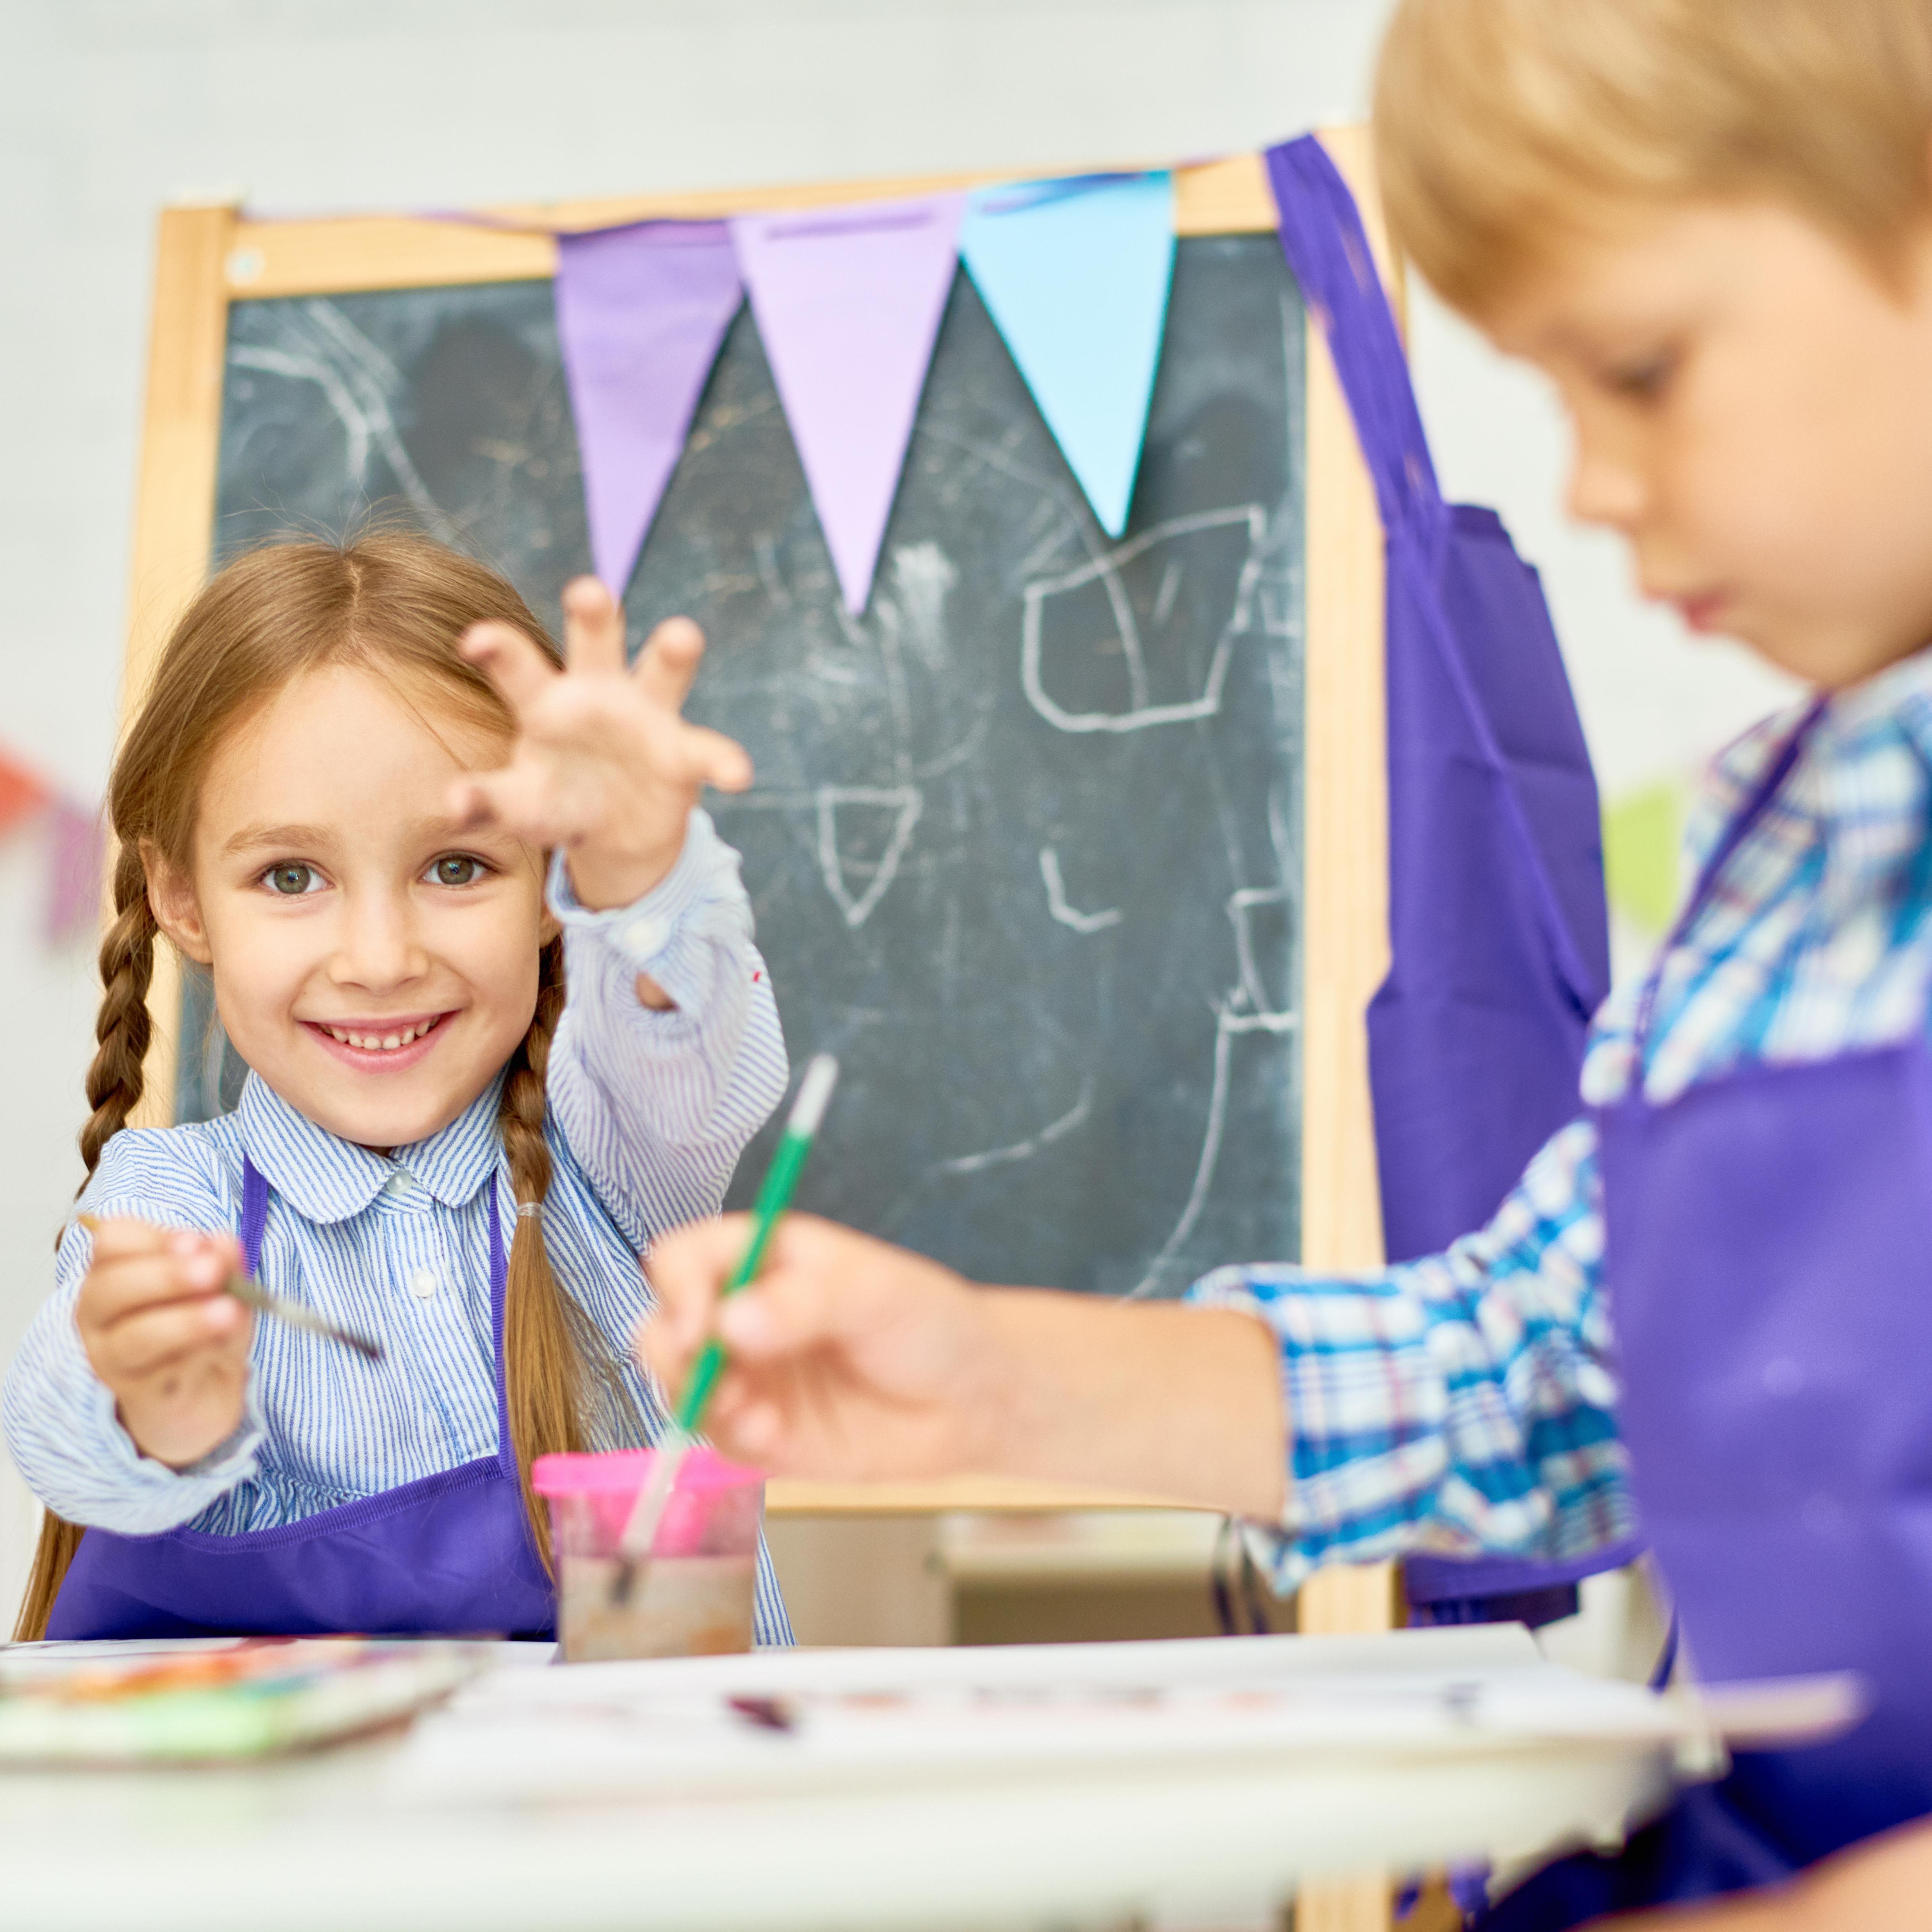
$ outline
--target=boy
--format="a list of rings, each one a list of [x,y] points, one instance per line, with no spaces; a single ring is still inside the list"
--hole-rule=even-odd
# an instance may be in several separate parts
[[[1317,1281],[1280,1266],[1225,1269],[1197,1287],[1193,1308],[1101,1306],[1041,1293],[972,1292],[946,1270],[822,1224],[788,1223],[757,1287],[716,1316],[734,1363],[712,1413],[724,1445],[782,1471],[902,1477],[976,1467],[1164,1492],[1276,1525],[1278,1582],[1290,1588],[1317,1561],[1427,1550],[1571,1555],[1644,1526],[1708,1678],[1856,1669],[1873,1693],[1871,1716],[1844,1740],[1811,1751],[1744,1756],[1723,1785],[1692,1791],[1618,1858],[1564,1860],[1495,1909],[1498,1932],[1789,1882],[1670,1920],[1683,1928],[1922,1924],[1931,1906],[1932,1599],[1932,1077],[1926,1037],[1932,946],[1932,4],[1923,0],[1404,0],[1383,56],[1376,113],[1384,188],[1396,233],[1425,275],[1500,344],[1552,378],[1576,427],[1573,511],[1624,536],[1646,590],[1814,686],[1816,701],[1751,733],[1718,763],[1694,837],[1704,877],[1650,981],[1614,996],[1596,1022],[1578,1119],[1544,1149],[1490,1227],[1438,1255],[1359,1281]],[[663,1310],[646,1342],[660,1375],[682,1374],[744,1236],[730,1222],[688,1230],[652,1257]]]

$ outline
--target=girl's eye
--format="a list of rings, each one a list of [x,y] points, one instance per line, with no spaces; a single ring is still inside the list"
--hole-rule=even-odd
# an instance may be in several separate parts
[[[278,896],[302,896],[321,888],[322,881],[314,868],[304,863],[287,863],[270,868],[264,876],[264,881],[271,892]]]
[[[484,875],[486,868],[482,861],[469,855],[447,855],[434,861],[427,874],[428,882],[447,887],[463,887],[478,882]]]

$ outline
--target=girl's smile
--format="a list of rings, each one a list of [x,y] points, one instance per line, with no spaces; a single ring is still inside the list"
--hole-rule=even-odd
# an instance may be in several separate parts
[[[346,1064],[379,1074],[392,1073],[418,1065],[431,1050],[443,1022],[454,1016],[444,1011],[425,1016],[384,1016],[379,1018],[331,1022],[303,1019],[301,1023]]]
[[[536,1005],[539,947],[555,930],[542,900],[541,854],[502,829],[459,829],[446,809],[452,781],[502,759],[507,741],[444,703],[421,706],[394,680],[342,664],[295,678],[226,741],[208,770],[194,831],[191,880],[154,865],[156,914],[190,957],[210,967],[220,1023],[242,1059],[283,1097],[328,1131],[364,1145],[390,1148],[427,1139],[459,1116],[491,1082],[524,1037]]]

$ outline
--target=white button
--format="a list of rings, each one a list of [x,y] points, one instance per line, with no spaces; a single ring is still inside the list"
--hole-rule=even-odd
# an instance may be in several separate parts
[[[428,1300],[436,1293],[439,1285],[438,1278],[433,1269],[424,1266],[414,1271],[409,1278],[408,1286],[412,1294],[419,1299]]]
[[[626,947],[634,957],[640,961],[655,957],[665,945],[670,936],[665,922],[659,918],[646,916],[632,920],[623,927],[622,936]]]
[[[398,1170],[390,1176],[383,1184],[383,1192],[394,1197],[405,1197],[413,1192],[415,1184],[411,1176],[406,1171]]]

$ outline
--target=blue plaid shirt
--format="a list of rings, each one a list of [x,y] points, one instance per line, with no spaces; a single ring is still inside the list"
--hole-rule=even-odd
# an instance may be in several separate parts
[[[1594,1127],[1581,1117],[1546,1144],[1490,1224],[1439,1254],[1353,1279],[1318,1278],[1291,1266],[1250,1265],[1218,1270],[1195,1286],[1194,1300],[1252,1312],[1279,1336],[1290,1429],[1291,1495],[1273,1546],[1278,1583],[1288,1588],[1323,1561],[1367,1561],[1417,1552],[1570,1557],[1634,1532],[1602,1273],[1601,1185]],[[1904,1038],[1924,1024],[1932,967],[1932,650],[1911,657],[1833,702],[1775,801],[1732,857],[1715,891],[1666,960],[1642,1077],[1647,1098],[1664,1101],[1748,1059],[1800,1062]],[[1796,726],[1802,708],[1759,726],[1717,760],[1694,815],[1688,844],[1700,864]],[[1582,1100],[1594,1106],[1621,1098],[1631,1079],[1634,984],[1614,993],[1595,1020],[1582,1079]]]

